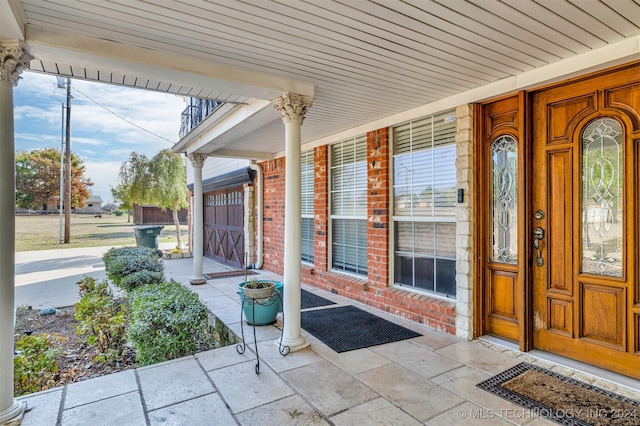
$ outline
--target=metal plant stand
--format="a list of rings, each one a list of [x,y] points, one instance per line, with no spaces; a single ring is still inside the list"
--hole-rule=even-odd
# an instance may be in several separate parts
[[[255,370],[256,374],[259,374],[260,366],[260,362],[258,348],[258,343],[256,338],[255,323],[255,308],[256,304],[264,306],[268,306],[274,303],[282,304],[282,300],[280,294],[276,292],[277,297],[273,297],[265,299],[258,299],[243,297],[241,305],[241,335],[242,341],[236,345],[236,349],[239,354],[243,354],[246,350],[246,346],[244,334],[243,317],[245,302],[248,298],[251,302],[253,323],[250,324],[253,326],[253,333],[256,356],[256,363]],[[283,334],[281,330],[279,345],[279,351],[282,356],[286,356],[290,351],[290,347],[282,345]],[[283,310],[282,324],[284,330],[284,308]]]

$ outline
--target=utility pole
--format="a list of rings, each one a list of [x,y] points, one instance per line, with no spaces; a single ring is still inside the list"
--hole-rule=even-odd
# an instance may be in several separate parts
[[[71,129],[70,125],[71,113],[71,85],[70,78],[66,78],[66,129],[65,166],[65,178],[64,182],[65,186],[65,200],[64,202],[65,216],[64,243],[70,243],[71,211]]]

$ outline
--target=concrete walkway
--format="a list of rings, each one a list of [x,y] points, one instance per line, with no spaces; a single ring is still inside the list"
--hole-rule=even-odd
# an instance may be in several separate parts
[[[534,352],[522,354],[500,342],[488,340],[470,342],[405,321],[304,284],[305,289],[342,305],[351,304],[421,333],[417,338],[338,354],[304,331],[303,335],[311,344],[311,348],[281,356],[274,342],[281,334],[275,326],[256,327],[260,360],[260,375],[255,374],[255,345],[251,328],[245,324],[247,351],[242,355],[230,346],[163,363],[85,381],[23,397],[31,410],[24,416],[23,425],[62,426],[109,425],[398,425],[490,425],[555,425],[505,400],[477,388],[476,384],[523,361],[531,362],[640,400],[640,382],[580,364]],[[17,292],[20,303],[36,307],[61,301],[63,307],[73,303],[71,291],[60,289],[72,283],[74,290],[76,277],[84,273],[104,274],[100,250],[88,251],[56,250],[57,254],[21,254],[17,258]],[[240,336],[240,304],[236,290],[242,277],[210,280],[202,286],[189,286],[188,281],[192,268],[191,259],[165,261],[166,275],[196,291],[213,314]],[[228,268],[205,258],[204,273],[215,272]],[[262,272],[260,277],[282,279],[273,273]],[[60,266],[70,269],[66,274],[57,270]]]

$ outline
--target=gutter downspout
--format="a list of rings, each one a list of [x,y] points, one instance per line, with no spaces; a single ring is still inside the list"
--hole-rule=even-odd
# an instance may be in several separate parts
[[[256,262],[248,267],[248,269],[261,269],[263,264],[263,207],[263,170],[257,163],[255,160],[251,160],[249,167],[257,173],[257,187],[254,193],[256,198],[257,212],[256,225],[257,223],[256,236],[257,236],[256,240],[257,249],[256,258]]]

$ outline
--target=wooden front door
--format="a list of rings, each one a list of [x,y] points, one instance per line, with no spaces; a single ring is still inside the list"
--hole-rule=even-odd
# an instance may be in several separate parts
[[[640,379],[640,282],[639,278],[640,210],[640,67],[635,66],[535,93],[531,99],[532,135],[531,214],[531,269],[533,300],[532,322],[534,347]]]

